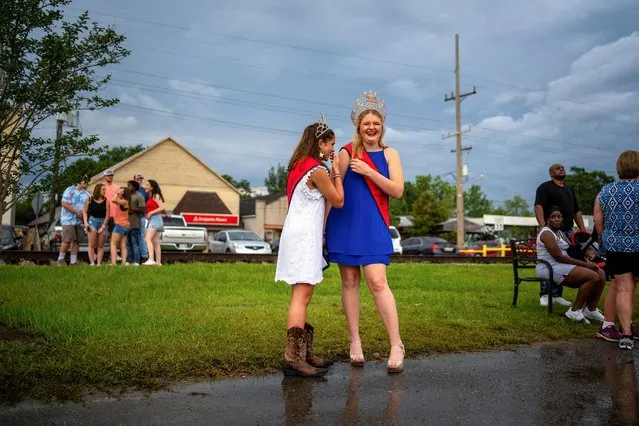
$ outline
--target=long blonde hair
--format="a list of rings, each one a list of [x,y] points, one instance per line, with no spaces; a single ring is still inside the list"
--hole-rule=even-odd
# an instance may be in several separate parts
[[[378,143],[381,148],[387,148],[387,146],[384,142],[385,128],[385,124],[383,119],[380,113],[375,110],[365,110],[359,115],[355,129],[355,133],[352,144],[353,152],[356,156],[361,156],[363,148],[363,144],[360,132],[360,127],[364,116],[370,113],[374,114],[381,120],[382,126],[382,132],[380,137]]]

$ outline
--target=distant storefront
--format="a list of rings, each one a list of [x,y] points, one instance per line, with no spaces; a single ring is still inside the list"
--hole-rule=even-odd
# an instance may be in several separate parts
[[[242,223],[244,228],[255,232],[267,241],[271,241],[278,240],[281,233],[288,209],[287,194],[273,194],[241,200],[240,208]]]

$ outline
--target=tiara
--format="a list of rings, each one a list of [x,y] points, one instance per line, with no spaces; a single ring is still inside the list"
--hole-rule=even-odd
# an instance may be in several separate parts
[[[356,99],[351,112],[351,119],[354,125],[356,125],[360,115],[365,111],[369,110],[373,110],[379,113],[384,121],[386,117],[386,111],[384,102],[376,92],[370,90],[365,92],[359,97]]]
[[[318,120],[317,124],[317,128],[315,134],[315,139],[319,139],[321,135],[325,133],[329,128],[328,123],[324,115],[325,114],[320,114],[319,120]]]

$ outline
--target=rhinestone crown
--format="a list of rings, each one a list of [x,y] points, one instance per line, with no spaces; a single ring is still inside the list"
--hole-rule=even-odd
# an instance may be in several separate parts
[[[319,120],[318,120],[317,124],[317,128],[315,134],[316,139],[319,139],[321,135],[323,135],[329,128],[328,123],[324,115],[325,114],[320,114]]]
[[[384,121],[386,117],[386,111],[384,102],[379,96],[376,92],[370,90],[365,92],[359,97],[355,101],[352,110],[351,115],[351,119],[354,125],[358,125],[357,124],[358,119],[362,112],[369,110],[373,110],[378,112],[381,116]]]

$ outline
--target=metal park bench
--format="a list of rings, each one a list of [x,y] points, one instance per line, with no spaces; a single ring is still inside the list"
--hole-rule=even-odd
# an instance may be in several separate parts
[[[548,294],[552,294],[553,287],[555,286],[553,279],[553,269],[549,262],[537,258],[536,250],[532,245],[529,239],[521,241],[511,240],[510,243],[514,276],[514,290],[512,308],[516,307],[518,295],[519,285],[523,282],[548,282],[549,292]],[[524,277],[520,276],[520,270],[529,269],[535,269],[538,264],[543,264],[549,269],[549,279],[538,278],[535,276],[528,276]],[[553,303],[549,299],[548,308],[548,313],[552,315]]]

